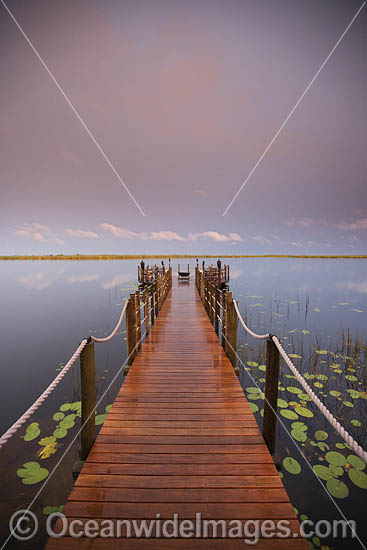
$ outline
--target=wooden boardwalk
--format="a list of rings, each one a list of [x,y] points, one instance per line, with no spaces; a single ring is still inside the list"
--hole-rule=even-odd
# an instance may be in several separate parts
[[[222,349],[193,284],[179,285],[176,280],[150,333],[136,358],[67,501],[64,512],[69,519],[96,519],[99,523],[104,519],[154,519],[158,513],[162,519],[171,519],[176,512],[180,519],[195,518],[195,513],[202,513],[202,518],[230,520],[290,520],[290,527],[296,532],[299,527],[293,509],[231,364]],[[47,549],[96,549],[110,550],[123,547],[131,549],[207,549],[222,550],[244,548],[243,539],[198,538],[176,539],[131,539],[127,541],[108,538],[74,539],[67,537],[49,541]],[[290,537],[262,539],[255,548],[271,550],[300,550],[308,547],[304,539]]]

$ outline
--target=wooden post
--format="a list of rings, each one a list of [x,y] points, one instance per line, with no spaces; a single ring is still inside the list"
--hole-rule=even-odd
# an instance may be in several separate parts
[[[154,284],[155,302],[154,306],[155,308],[155,318],[157,318],[159,310],[159,306],[158,301],[159,298],[158,293],[158,280],[156,280]]]
[[[215,287],[212,281],[210,284],[210,303],[209,301],[210,309],[210,318],[212,325],[214,325],[215,319]]]
[[[129,298],[126,314],[127,341],[128,365],[130,366],[133,362],[136,352],[135,348],[136,342],[136,316],[135,312],[136,308],[135,303],[135,294],[130,294],[130,300]]]
[[[80,457],[83,462],[87,457],[95,439],[95,412],[96,402],[95,379],[95,366],[94,343],[89,341],[83,350],[80,356],[81,403],[81,423],[82,427],[81,434],[81,442]]]
[[[149,333],[150,327],[149,308],[149,292],[147,288],[145,288],[143,293],[144,305],[144,309],[145,327],[146,335],[150,334]]]
[[[276,415],[277,411],[278,387],[279,375],[279,366],[280,360],[279,352],[273,341],[269,338],[267,342],[266,371],[265,393],[264,408],[263,429],[262,431],[264,439],[271,454],[273,454],[275,450],[276,434],[276,425],[277,419]]]
[[[170,265],[169,270],[169,283],[171,289],[172,286],[172,268]]]
[[[216,333],[218,336],[219,330],[219,320],[218,318],[220,314],[220,309],[219,305],[220,297],[220,291],[218,287],[215,287],[215,309],[214,313],[215,317],[215,322],[214,324]]]
[[[155,310],[154,291],[154,285],[153,283],[150,287],[150,309],[151,321],[151,325],[155,324],[154,323],[155,317]]]
[[[230,292],[226,292],[225,295],[225,304],[224,325],[224,349],[228,356],[228,345],[227,338],[228,340],[229,322],[229,304],[232,299],[232,293]]]
[[[137,335],[136,334],[137,341],[137,348],[136,352],[140,351],[141,345],[141,311],[140,296],[140,292],[136,290],[136,298],[135,302],[136,308],[136,323],[137,331],[136,329]]]
[[[228,293],[231,295],[228,304],[228,326],[227,337],[228,341],[227,354],[236,372],[237,372],[236,364],[237,364],[236,348],[237,346],[237,326],[238,320],[237,315],[232,298],[232,293]]]

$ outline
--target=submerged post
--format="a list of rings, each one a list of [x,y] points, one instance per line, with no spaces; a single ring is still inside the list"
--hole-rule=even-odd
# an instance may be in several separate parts
[[[95,367],[94,342],[88,342],[80,356],[81,403],[81,423],[82,427],[81,434],[81,440],[80,457],[83,462],[87,457],[95,439],[95,412],[96,403],[95,380]]]
[[[276,435],[277,407],[278,390],[279,370],[279,366],[280,358],[278,350],[272,339],[268,338],[267,343],[266,368],[265,397],[264,406],[263,431],[262,429],[264,439],[271,454],[273,454],[275,450]]]

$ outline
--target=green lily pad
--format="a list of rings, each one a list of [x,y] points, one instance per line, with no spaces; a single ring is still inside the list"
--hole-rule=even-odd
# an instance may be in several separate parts
[[[109,412],[111,410],[112,406],[112,404],[110,404],[105,407],[106,412]]]
[[[329,447],[325,442],[321,442],[321,441],[317,443],[317,445],[322,451],[329,450]]]
[[[364,470],[366,466],[365,462],[359,457],[355,455],[348,455],[347,460],[348,463],[352,465],[352,467],[358,470]]]
[[[327,439],[328,437],[328,433],[322,430],[319,430],[315,432],[315,439],[319,441],[323,441]]]
[[[107,415],[108,414],[100,414],[95,416],[95,425],[102,425],[106,419]]]
[[[341,392],[340,391],[332,390],[329,392],[331,396],[335,397],[339,397],[341,394]]]
[[[329,468],[323,465],[318,464],[313,466],[313,469],[317,476],[321,479],[327,481],[335,478],[334,474],[331,472]]]
[[[341,453],[336,451],[329,451],[325,456],[326,459],[328,463],[333,464],[337,466],[343,466],[346,464],[347,460],[345,456]]]
[[[346,498],[349,494],[349,490],[346,484],[340,480],[338,479],[332,478],[334,479],[329,479],[326,484],[327,489],[332,496],[336,498]]]
[[[367,489],[367,474],[364,472],[360,470],[355,468],[351,468],[348,472],[349,477],[352,482],[358,487],[362,489]]]
[[[60,438],[64,438],[67,434],[67,429],[65,428],[59,427],[55,429],[53,433],[53,436],[58,439]]]
[[[296,430],[294,428],[291,432],[291,436],[298,441],[303,442],[304,442],[307,440],[307,436],[305,432],[300,430]]]
[[[39,424],[35,422],[32,422],[26,429],[26,433],[24,436],[24,441],[31,441],[38,437],[40,435],[40,431]]]
[[[304,329],[303,328],[302,332],[305,336],[306,335],[310,333],[308,330]]]
[[[319,380],[326,381],[328,380],[328,376],[327,376],[324,374],[319,374],[315,377]]]
[[[259,393],[260,391],[260,389],[256,387],[247,387],[246,390],[248,393]]]
[[[251,361],[247,361],[247,364],[251,367],[257,367],[258,365],[258,363],[256,362]]]
[[[65,412],[71,409],[71,404],[69,403],[65,403],[60,406],[60,411]]]
[[[258,369],[262,371],[266,371],[266,365],[260,365],[259,364]]]
[[[277,406],[280,408],[287,408],[288,406],[288,402],[283,399],[279,398],[278,398],[277,402]]]
[[[305,431],[303,432],[307,431],[308,428],[307,427],[303,422],[297,421],[291,424],[292,429],[296,430]]]
[[[290,473],[295,475],[300,473],[301,471],[301,467],[298,461],[295,459],[291,457],[285,457],[283,461],[283,467]]]
[[[287,355],[291,358],[301,359],[302,357],[303,356],[294,353],[290,353]]]
[[[17,470],[17,474],[22,480],[22,484],[29,485],[34,484],[39,482],[46,478],[49,474],[49,472],[46,468],[42,468],[37,462],[28,462],[23,464],[21,468]]]
[[[328,350],[315,350],[315,353],[319,355],[326,355],[328,354]]]
[[[350,381],[356,381],[359,379],[356,376],[352,375],[345,375],[345,379],[349,380]]]
[[[76,415],[74,414],[70,414],[66,416],[65,417],[61,422],[60,421],[59,427],[66,429],[69,429],[75,426],[75,421]]]
[[[293,411],[288,409],[283,408],[281,409],[280,410],[280,414],[286,418],[290,419],[291,420],[296,420],[299,418],[297,414]]]
[[[345,400],[344,402],[343,400],[343,404],[348,407],[353,408],[354,406],[354,404],[349,401]]]
[[[314,386],[318,388],[322,388],[323,386],[324,385],[320,382],[316,381],[314,384]]]
[[[303,401],[311,401],[312,399],[309,395],[303,392],[299,393],[298,394],[298,398]]]
[[[329,464],[329,469],[331,473],[335,476],[339,476],[343,475],[344,471],[344,469],[340,466],[335,465],[333,464]]]
[[[300,388],[291,386],[286,387],[287,391],[293,394],[297,394],[302,393],[302,390]]]
[[[62,412],[56,412],[53,416],[53,420],[55,421],[59,421],[63,419],[65,416],[66,415]]]
[[[250,408],[253,413],[256,413],[259,409],[258,405],[252,402],[249,402],[249,404]]]
[[[305,407],[299,406],[297,406],[296,409],[297,414],[298,414],[305,417],[310,418],[314,416],[314,413],[310,410]]]

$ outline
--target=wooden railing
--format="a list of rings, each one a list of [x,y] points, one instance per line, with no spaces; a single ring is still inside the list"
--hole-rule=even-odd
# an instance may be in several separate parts
[[[221,332],[221,344],[231,362],[236,374],[239,374],[237,347],[237,336],[238,316],[231,293],[225,287],[221,289],[218,284],[214,284],[210,279],[210,270],[204,269],[200,271],[197,265],[195,272],[195,282],[199,295],[216,332],[219,338]],[[267,341],[266,364],[266,373],[263,426],[262,432],[264,439],[272,455],[275,449],[276,432],[277,410],[278,383],[279,377],[279,352],[269,334]],[[229,273],[224,265],[225,273]]]
[[[131,294],[127,304],[126,313],[127,348],[127,365],[130,366],[140,349],[143,337],[141,333],[149,334],[150,328],[154,323],[172,285],[172,268],[169,266],[168,270],[160,271],[154,282]],[[90,337],[80,356],[81,412],[81,446],[80,453],[81,461],[85,460],[95,440],[95,423],[94,412],[96,408],[95,369],[95,358],[94,343]],[[128,367],[124,367],[124,375],[128,373]]]

